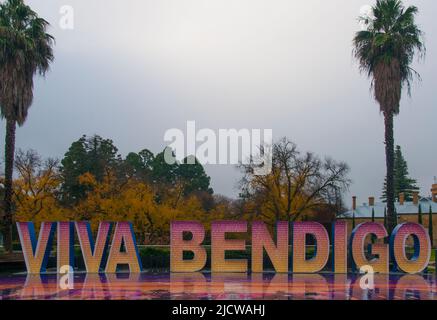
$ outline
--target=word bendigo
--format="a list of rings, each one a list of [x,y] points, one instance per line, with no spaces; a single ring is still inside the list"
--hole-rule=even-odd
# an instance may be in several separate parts
[[[324,269],[331,254],[332,270],[336,273],[348,273],[348,263],[353,271],[359,270],[362,266],[371,266],[375,273],[389,273],[391,260],[393,271],[413,274],[422,272],[429,264],[431,253],[431,245],[429,236],[423,226],[415,223],[405,223],[397,226],[391,235],[387,244],[385,240],[389,236],[384,226],[378,223],[363,223],[356,227],[348,240],[347,224],[342,221],[333,224],[331,240],[324,226],[315,222],[277,222],[274,240],[267,227],[263,222],[253,222],[251,226],[251,271],[256,273],[264,271],[264,250],[277,273],[318,273]],[[142,272],[142,266],[132,226],[130,222],[117,222],[112,233],[113,223],[100,222],[95,242],[88,222],[46,222],[41,224],[38,241],[36,237],[33,222],[18,222],[17,227],[28,273],[45,273],[55,232],[57,228],[57,269],[59,273],[63,266],[74,266],[74,230],[75,228],[87,273],[115,273],[119,265],[128,265],[131,273]],[[205,237],[205,227],[199,222],[176,221],[171,223],[171,251],[170,268],[172,272],[198,272],[205,268],[207,261],[207,251],[203,244]],[[226,253],[230,251],[246,251],[246,240],[241,238],[248,232],[248,223],[244,221],[218,221],[211,224],[211,272],[249,272],[249,261],[245,259],[226,259]],[[307,252],[307,240],[311,236],[315,241],[314,250]],[[192,252],[192,258],[188,259],[183,255],[187,252]],[[109,247],[110,237],[113,232],[112,241]],[[234,235],[233,239],[229,239],[230,234]]]

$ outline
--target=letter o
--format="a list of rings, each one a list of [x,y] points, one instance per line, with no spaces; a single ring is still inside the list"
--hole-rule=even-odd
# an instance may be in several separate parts
[[[390,239],[390,248],[391,254],[394,264],[394,271],[402,271],[406,273],[413,274],[422,272],[429,264],[431,253],[431,245],[429,235],[423,226],[415,223],[404,223],[396,227],[393,232]],[[414,253],[412,259],[408,259],[405,251],[406,247],[406,242],[409,236],[413,236],[414,242]]]

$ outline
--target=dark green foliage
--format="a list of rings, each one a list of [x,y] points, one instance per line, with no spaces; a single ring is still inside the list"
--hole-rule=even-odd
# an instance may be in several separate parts
[[[357,32],[354,39],[354,53],[362,71],[367,73],[372,80],[375,99],[380,103],[381,111],[395,114],[399,114],[399,105],[402,89],[406,85],[409,90],[415,73],[411,66],[416,53],[421,54],[425,52],[422,32],[415,23],[415,17],[418,12],[418,8],[414,6],[405,7],[401,0],[378,0],[373,9],[374,19],[367,24],[367,30]]]
[[[397,146],[395,151],[394,174],[394,187],[395,197],[399,202],[399,197],[400,193],[404,193],[405,199],[407,201],[412,201],[413,197],[413,192],[419,191],[419,188],[417,186],[417,181],[409,177],[408,165],[402,153],[401,147]],[[386,179],[383,188],[383,192],[381,198],[385,203],[387,199],[386,184]]]
[[[21,125],[25,122],[28,112],[33,100],[33,90],[34,86],[33,77],[35,74],[44,75],[48,70],[51,62],[54,60],[53,51],[54,38],[46,32],[49,25],[47,21],[39,17],[30,7],[25,4],[23,0],[7,0],[0,3],[0,82],[1,86],[0,103],[0,116],[8,120],[12,120]]]
[[[152,174],[154,182],[160,184],[160,183],[174,185],[179,184],[183,189],[183,195],[186,196],[189,194],[196,192],[206,192],[212,195],[213,191],[210,187],[210,177],[205,172],[203,167],[196,158],[191,156],[183,159],[181,163],[176,161],[172,164],[169,164],[166,160],[165,154],[167,151],[170,155],[171,150],[167,149],[157,155],[151,163]],[[171,154],[174,157],[173,151]]]
[[[123,164],[125,172],[128,176],[136,178],[143,181],[151,181],[152,168],[152,164],[155,158],[152,152],[146,149],[136,153],[132,152],[128,154]]]
[[[166,184],[174,186],[177,181],[177,175],[179,164],[175,159],[174,163],[169,163],[168,158],[166,162],[166,157],[173,157],[174,159],[174,154],[172,150],[166,147],[163,152],[159,153],[155,156],[151,162],[152,175],[153,183],[162,184]]]
[[[184,159],[180,162],[176,161],[174,153],[171,149],[167,148],[164,151],[156,155],[151,163],[151,174],[153,183],[156,187],[157,191],[156,200],[159,204],[167,192],[173,189],[178,194],[176,202],[182,197],[186,197],[190,195],[197,195],[203,204],[204,209],[210,208],[211,196],[214,192],[210,186],[210,178],[206,173],[203,167],[195,157],[191,156]],[[173,159],[173,163],[168,161]]]
[[[418,223],[422,225],[423,224],[422,211],[422,207],[423,206],[419,205],[418,214]]]
[[[210,177],[206,174],[204,169],[202,165],[198,161],[195,157],[186,157],[179,166],[177,172],[178,177],[183,181],[184,185],[184,196],[196,192],[205,192],[209,194],[213,194],[213,190],[210,187]]]
[[[194,158],[191,165],[188,158],[181,162],[169,163],[167,157],[174,158],[172,150],[167,148],[156,156],[150,151],[146,149],[138,153],[129,153],[123,161],[112,141],[96,135],[91,137],[84,136],[72,144],[61,163],[61,170],[63,181],[61,192],[62,198],[66,204],[75,204],[85,197],[90,187],[79,183],[79,177],[86,173],[92,174],[100,183],[105,174],[111,171],[115,173],[118,179],[122,182],[129,178],[134,178],[152,186],[156,193],[156,200],[159,204],[165,195],[172,192],[181,193],[177,198],[201,193],[212,195],[213,191],[210,187],[210,177],[206,174],[202,165]],[[204,197],[200,200],[206,203],[208,199]]]
[[[108,169],[115,169],[121,162],[120,158],[117,154],[118,150],[114,145],[112,140],[104,139],[97,135],[91,137],[83,136],[78,141],[73,142],[71,146],[61,162],[61,173],[63,177],[63,182],[61,190],[63,201],[69,204],[73,204],[82,199],[85,195],[89,188],[79,183],[79,177],[86,173],[90,173],[95,177],[97,181],[101,182]]]

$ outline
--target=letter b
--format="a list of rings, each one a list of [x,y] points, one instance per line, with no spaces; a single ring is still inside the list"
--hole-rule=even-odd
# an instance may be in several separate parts
[[[205,236],[205,231],[203,226],[197,222],[184,222],[180,221],[171,223],[171,259],[170,266],[171,272],[196,272],[202,270],[206,263],[207,257],[205,249],[201,245]],[[185,261],[182,254],[187,251],[195,253],[193,259]],[[184,240],[183,236],[185,232],[189,232],[193,235],[191,240]]]

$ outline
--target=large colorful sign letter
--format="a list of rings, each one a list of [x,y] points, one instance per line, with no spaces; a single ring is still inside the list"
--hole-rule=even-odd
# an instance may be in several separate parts
[[[244,239],[226,239],[226,233],[243,233],[247,232],[247,222],[243,221],[222,221],[220,222],[213,222],[211,226],[211,241],[212,247],[211,268],[212,272],[237,273],[243,273],[247,272],[248,264],[246,259],[225,259],[225,251],[246,251],[246,244]]]
[[[192,272],[196,272],[202,270],[206,264],[207,258],[206,250],[201,245],[204,240],[205,232],[203,225],[197,222],[180,221],[178,222],[172,222],[171,225],[171,267],[170,265],[171,272],[179,272],[183,273]],[[188,251],[194,254],[193,259],[188,260],[184,260],[183,253]],[[184,232],[188,232],[191,233],[191,240],[184,240]]]
[[[142,266],[136,243],[135,236],[133,231],[132,224],[127,222],[117,222],[115,230],[114,235],[107,262],[105,272],[108,273],[116,273],[118,265],[123,265],[124,264],[129,266],[129,271],[132,273],[138,273],[142,271]],[[121,251],[122,244],[124,247],[124,251]]]
[[[57,225],[57,272],[61,274],[61,269],[65,266],[69,267],[74,268],[74,222],[58,222]]]
[[[360,270],[362,266],[368,265],[372,267],[375,273],[389,273],[389,255],[388,244],[380,243],[389,235],[383,225],[378,223],[369,222],[358,225],[353,231],[351,237],[351,248],[350,246],[352,261],[352,267],[354,271]],[[379,243],[367,243],[366,240],[370,242],[370,235],[374,235]],[[369,259],[367,258],[365,248],[366,244],[368,247],[367,256],[373,256]]]
[[[17,222],[17,226],[19,237],[21,242],[22,250],[27,270],[29,274],[37,274],[45,272],[52,245],[56,224],[52,222],[43,222],[40,227],[39,236],[37,241],[33,222]]]
[[[390,244],[392,260],[394,263],[394,271],[404,271],[402,272],[413,274],[422,272],[428,266],[431,255],[431,244],[429,234],[422,225],[413,223],[404,223],[396,227],[393,232],[390,239]],[[411,259],[408,259],[406,254],[407,244],[407,239],[411,236],[414,242],[413,248],[414,252]]]
[[[264,222],[253,222],[252,227],[252,272],[263,272],[264,270],[263,262],[264,254],[264,248],[271,261],[276,272],[281,273],[288,273],[289,239],[289,226],[288,222],[283,221],[277,223],[276,229],[277,239],[277,244],[276,246]]]
[[[109,245],[111,229],[112,229],[112,224],[108,222],[100,222],[97,235],[96,242],[94,243],[90,225],[88,222],[76,222],[75,224],[78,237],[86,270],[89,273],[98,273],[104,266],[106,255],[108,245]]]
[[[316,222],[295,222],[292,227],[293,233],[293,249],[292,268],[294,273],[316,273],[322,270],[325,266],[329,257],[329,246],[330,248],[329,236],[324,226]],[[314,248],[315,248],[313,257],[310,259],[306,259],[306,239],[307,235],[312,235],[316,242]]]
[[[348,239],[347,230],[347,223],[344,221],[338,221],[333,224],[332,231],[333,246],[332,251],[333,258],[332,261],[333,271],[334,273],[343,274],[347,273],[347,243]]]

